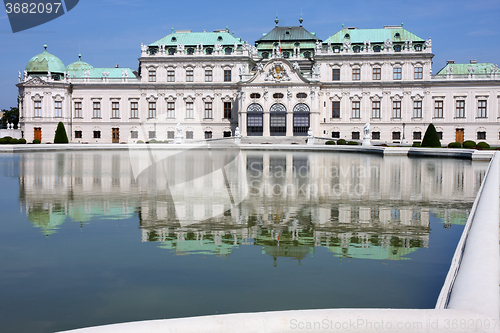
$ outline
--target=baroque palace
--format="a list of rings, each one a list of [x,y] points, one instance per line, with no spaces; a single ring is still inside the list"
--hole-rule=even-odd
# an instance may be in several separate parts
[[[354,140],[362,139],[363,124],[370,122],[373,143],[409,143],[421,141],[427,125],[434,123],[444,144],[455,141],[477,140],[500,146],[500,74],[498,65],[471,60],[469,64],[457,64],[450,60],[437,74],[432,74],[432,40],[420,38],[400,26],[386,26],[382,29],[344,28],[324,40],[302,27],[302,18],[299,26],[280,26],[277,18],[276,26],[251,45],[232,35],[228,29],[211,32],[176,31],[148,45],[141,45],[138,69],[124,68],[96,68],[80,59],[66,66],[46,49],[29,61],[23,75],[19,73],[20,126],[26,140],[39,139],[43,142],[52,142],[57,123],[63,121],[71,142],[110,143],[173,139],[179,129],[185,141],[233,137],[238,126],[241,136],[306,136],[310,128],[315,137]]]

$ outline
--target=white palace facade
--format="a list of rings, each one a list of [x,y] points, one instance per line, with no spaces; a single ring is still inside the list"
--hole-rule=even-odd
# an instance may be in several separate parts
[[[432,40],[420,38],[400,26],[387,26],[382,29],[345,28],[324,40],[304,28],[300,19],[300,26],[280,26],[276,19],[276,26],[251,45],[232,35],[228,29],[211,32],[176,31],[148,45],[141,45],[138,69],[122,68],[95,68],[81,59],[66,66],[55,56],[45,51],[30,60],[17,85],[19,89],[20,123],[24,138],[52,142],[57,123],[63,121],[71,143],[113,143],[158,140],[173,140],[179,123],[185,141],[233,137],[237,126],[242,136],[304,136],[311,129],[315,137],[354,140],[361,140],[364,123],[370,122],[373,143],[420,142],[428,125],[433,122],[442,138],[442,143],[467,140],[483,141],[500,146],[500,73],[497,65],[472,61],[467,64],[456,64],[451,60],[434,75],[432,68]]]

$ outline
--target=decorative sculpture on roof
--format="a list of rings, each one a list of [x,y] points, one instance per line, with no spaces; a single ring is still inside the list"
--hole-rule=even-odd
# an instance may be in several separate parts
[[[425,41],[426,48],[431,48],[432,46],[432,41],[430,36],[429,39]]]
[[[258,50],[256,46],[252,46],[251,51],[252,49],[252,55],[253,57],[257,57],[258,55]]]
[[[316,43],[315,47],[316,53],[320,53],[322,49],[322,43],[318,41],[316,41]]]
[[[408,51],[411,51],[413,48],[412,43],[413,45],[413,41],[411,38],[409,41],[409,47]]]
[[[384,48],[387,52],[388,51],[392,48],[392,41],[389,39],[387,39],[384,43]]]
[[[238,46],[237,42],[234,42],[234,52],[236,52],[236,51],[238,47]]]
[[[147,52],[147,45],[144,45],[142,42],[141,45],[141,51],[143,52]]]
[[[346,40],[345,42],[344,40],[343,47],[344,52],[349,52],[351,47],[351,43],[350,40]]]
[[[268,73],[266,76],[265,81],[275,80],[274,81],[276,82],[287,81],[291,80],[282,62],[275,62],[270,68]]]
[[[263,64],[262,63],[258,63],[257,65],[257,69],[258,71],[262,71],[263,69]]]
[[[293,68],[297,71],[300,71],[300,67],[298,63],[296,61],[292,63]]]
[[[223,48],[221,44],[220,43],[216,43],[218,44],[215,44],[214,48],[216,52],[221,52]]]

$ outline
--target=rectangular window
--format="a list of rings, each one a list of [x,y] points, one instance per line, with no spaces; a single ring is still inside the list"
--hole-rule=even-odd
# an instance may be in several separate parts
[[[413,132],[413,140],[421,140],[422,134],[421,132]]]
[[[93,118],[101,118],[101,103],[99,102],[93,102]]]
[[[175,103],[173,102],[167,102],[167,118],[175,118]]]
[[[380,132],[372,132],[372,139],[375,140],[380,140]]]
[[[398,67],[393,69],[393,79],[396,80],[401,80],[402,69]]]
[[[381,68],[373,68],[373,80],[381,80]]]
[[[149,139],[153,139],[156,138],[156,132],[154,131],[148,131],[148,135]]]
[[[212,111],[212,102],[205,102],[205,117],[203,117],[207,119],[211,119],[213,118]]]
[[[134,119],[138,118],[138,102],[131,102],[130,107],[130,118],[134,118]]]
[[[74,103],[75,113],[75,118],[82,118],[82,102],[76,102]]]
[[[173,70],[168,70],[167,73],[167,81],[170,82],[175,82],[175,71]]]
[[[150,69],[149,72],[149,82],[156,82],[156,70],[152,69]]]
[[[353,81],[357,81],[360,80],[360,69],[358,68],[354,68],[352,71],[352,79]]]
[[[78,139],[81,139],[82,137],[82,131],[75,131],[74,134],[75,134],[74,137]]]
[[[485,100],[478,100],[478,117],[481,118],[486,118],[487,116],[487,101]]]
[[[416,118],[422,118],[422,101],[414,101],[413,117]]]
[[[380,101],[372,101],[372,118],[380,118]]]
[[[156,118],[156,102],[149,102],[148,114],[148,118]]]
[[[338,101],[333,101],[332,104],[332,118],[340,118],[340,102]]]
[[[393,118],[401,118],[401,101],[393,101]]]
[[[359,140],[360,136],[360,132],[352,132],[352,139],[355,140]]]
[[[60,101],[55,101],[54,110],[55,111],[54,114],[55,117],[62,117],[62,102]]]
[[[212,82],[213,76],[212,78],[213,73],[212,75],[212,69],[206,69],[205,72],[205,82]]]
[[[456,103],[456,117],[459,118],[465,118],[465,100],[457,100]]]
[[[206,131],[205,134],[205,139],[211,139],[212,137],[212,132],[210,131]]]
[[[401,134],[400,132],[393,132],[392,135],[392,139],[395,140],[400,140]]]
[[[443,118],[443,101],[439,100],[440,101],[435,101],[435,112],[434,117],[437,118]]]
[[[194,103],[192,102],[186,102],[186,118],[188,119],[190,119],[194,118]]]
[[[231,82],[231,70],[224,70],[224,82]]]
[[[112,118],[118,118],[120,117],[119,110],[119,103],[117,102],[112,102]]]
[[[421,67],[415,67],[414,70],[414,79],[422,79],[423,77],[423,68]]]
[[[360,102],[358,101],[353,101],[352,104],[352,118],[360,118]]]
[[[486,132],[482,131],[478,132],[477,133],[477,140],[486,140]]]
[[[101,138],[101,132],[99,131],[93,131],[93,137],[94,139],[98,139]]]
[[[443,132],[437,132],[438,136],[439,139],[442,140],[443,140]]]
[[[186,131],[186,139],[193,139],[193,131]]]
[[[138,131],[131,131],[131,138],[133,139],[137,139],[138,137]]]
[[[332,80],[335,81],[340,81],[340,69],[332,69]]]
[[[336,139],[340,138],[340,132],[336,131],[332,132],[332,138],[338,138]]]
[[[175,137],[175,132],[173,131],[167,131],[167,139],[174,139]]]
[[[231,102],[224,102],[224,118],[227,119],[231,118],[231,114],[232,104]]]
[[[192,69],[188,69],[187,71],[186,69],[186,82],[193,82],[194,80],[194,71]]]
[[[35,101],[34,104],[34,117],[41,117],[41,101]]]

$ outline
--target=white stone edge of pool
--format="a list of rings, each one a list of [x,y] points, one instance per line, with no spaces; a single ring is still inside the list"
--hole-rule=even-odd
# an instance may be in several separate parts
[[[252,145],[240,145],[243,150],[302,151],[339,151],[373,153],[389,156],[418,156],[467,158],[475,160],[490,160],[485,179],[479,191],[452,260],[451,265],[440,294],[435,309],[335,309],[301,310],[229,314],[123,323],[77,329],[64,332],[83,333],[104,333],[121,332],[125,333],[188,332],[273,332],[455,332],[500,332],[500,273],[499,236],[500,154],[489,151],[473,151],[465,149],[440,149],[392,147],[277,145]],[[11,153],[33,151],[120,150],[134,148],[162,149],[166,146],[177,149],[191,149],[194,145],[84,145],[73,145],[29,145],[0,147],[0,152]]]

